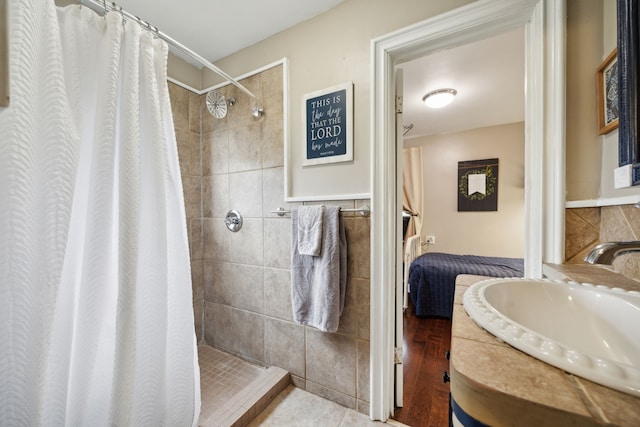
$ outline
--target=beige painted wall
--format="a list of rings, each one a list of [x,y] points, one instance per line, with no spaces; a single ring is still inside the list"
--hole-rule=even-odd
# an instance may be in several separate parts
[[[566,174],[567,186],[567,201],[575,201],[617,197],[640,194],[640,188],[615,189],[613,185],[613,171],[618,165],[618,130],[602,136],[598,135],[597,123],[595,73],[600,64],[616,46],[616,0],[584,0],[576,1],[568,0],[567,5],[567,150]]]
[[[601,153],[602,157],[600,195],[602,197],[614,197],[618,195],[623,195],[631,191],[638,191],[635,189],[627,189],[615,190],[613,182],[613,170],[618,167],[618,131],[617,129],[602,137],[602,142]],[[617,45],[617,23],[616,0],[600,0],[604,2],[603,15],[603,48],[600,60],[604,60]]]
[[[441,2],[415,0],[385,1],[349,0],[339,6],[317,17],[269,38],[215,63],[231,75],[242,75],[284,57],[290,59],[289,98],[291,113],[289,118],[291,197],[349,195],[370,192],[370,42],[373,38],[471,2],[464,0]],[[596,111],[595,69],[615,45],[615,0],[568,0],[567,6],[567,201],[585,200],[639,193],[637,188],[614,190],[612,180],[613,170],[617,165],[617,130],[603,137],[598,135]],[[301,99],[304,94],[347,81],[354,82],[354,162],[302,168],[302,126]],[[204,69],[201,86],[207,87],[220,82],[219,78]]]
[[[602,138],[598,135],[596,106],[595,71],[605,56],[602,48],[603,32],[603,0],[567,1],[567,69],[566,90],[567,96],[566,121],[566,168],[567,200],[595,199],[599,196],[601,168]]]
[[[640,188],[636,186],[631,188],[615,189],[613,182],[613,170],[618,167],[618,131],[615,130],[602,137],[602,169],[600,193],[600,197],[604,198],[634,195],[640,196]],[[603,13],[603,45],[602,60],[616,47],[617,42],[616,0],[603,0],[605,5]]]
[[[320,196],[329,199],[339,196],[370,193],[370,159],[371,155],[370,138],[370,44],[372,39],[470,2],[469,0],[451,0],[446,2],[417,0],[348,0],[328,12],[282,32],[215,63],[232,76],[242,75],[284,57],[288,57],[290,66],[289,89],[290,112],[288,127],[290,134],[289,170],[292,177],[290,195],[295,197]],[[349,81],[354,82],[354,162],[308,167],[302,168],[302,122],[301,103],[304,94],[336,85]],[[203,86],[207,87],[219,81],[206,70],[203,79]]]
[[[405,141],[405,146],[422,146],[425,209],[421,236],[436,235],[436,244],[430,247],[428,251],[490,256],[523,257],[524,253],[524,122],[477,129],[456,133],[411,139]],[[487,159],[488,158],[499,158],[498,212],[457,212],[457,169],[458,161]]]
[[[189,86],[194,89],[198,90],[202,90],[202,73],[201,69],[195,66],[170,52],[168,56],[167,67],[167,72],[168,76],[180,82]]]

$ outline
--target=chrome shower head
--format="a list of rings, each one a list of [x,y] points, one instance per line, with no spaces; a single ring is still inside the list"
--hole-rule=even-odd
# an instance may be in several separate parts
[[[214,117],[219,119],[224,118],[227,114],[227,101],[224,95],[214,90],[207,93],[206,100],[206,105],[209,112]],[[235,99],[231,98],[229,101],[229,105],[233,105],[235,103]]]

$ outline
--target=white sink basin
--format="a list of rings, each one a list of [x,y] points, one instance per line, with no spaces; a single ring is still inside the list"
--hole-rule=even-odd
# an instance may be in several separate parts
[[[512,279],[491,279],[476,283],[465,292],[463,299],[464,308],[474,321],[489,332],[510,345],[530,355],[566,371],[598,383],[640,397],[640,292],[630,291],[598,285],[516,278]]]

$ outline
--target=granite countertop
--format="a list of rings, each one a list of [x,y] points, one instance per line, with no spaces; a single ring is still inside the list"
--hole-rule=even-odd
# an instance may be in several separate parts
[[[462,295],[471,284],[487,278],[481,276],[461,275],[457,277],[452,330],[452,346],[450,363],[452,396],[464,411],[481,422],[494,426],[508,425],[529,426],[636,426],[640,426],[640,398],[597,384],[554,367],[511,347],[476,325],[466,313],[462,305]],[[612,272],[594,272],[609,277],[603,280],[579,269],[581,276],[573,274],[569,265],[562,273],[574,281],[621,286],[622,276]],[[638,282],[628,279],[631,287],[638,286]]]

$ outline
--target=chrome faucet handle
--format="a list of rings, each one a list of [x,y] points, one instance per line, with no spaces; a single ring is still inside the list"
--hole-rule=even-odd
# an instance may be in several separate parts
[[[584,261],[591,264],[604,264],[611,265],[617,256],[634,252],[640,252],[640,241],[621,241],[617,242],[607,242],[596,245],[585,258]]]
[[[228,211],[224,221],[226,226],[230,231],[235,232],[239,231],[241,228],[243,223],[243,219],[241,215],[238,211],[234,210]]]

